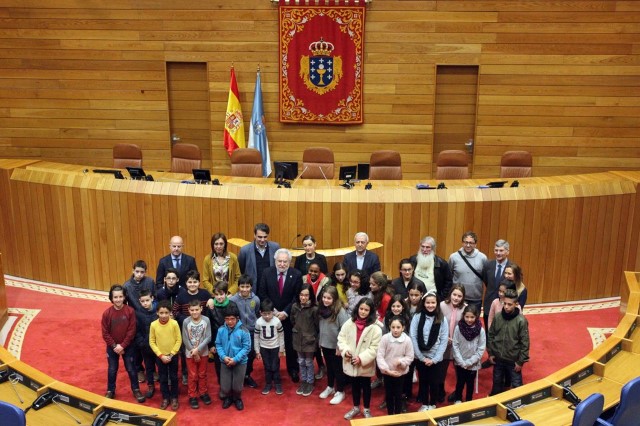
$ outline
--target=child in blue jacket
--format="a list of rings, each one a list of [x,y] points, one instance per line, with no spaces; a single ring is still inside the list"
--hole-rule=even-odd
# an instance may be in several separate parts
[[[227,409],[234,403],[237,410],[243,410],[244,406],[241,396],[246,369],[247,365],[248,355],[251,350],[251,336],[249,332],[239,319],[240,314],[236,305],[229,305],[224,311],[224,315],[225,325],[219,328],[216,338],[216,350],[221,361],[220,388],[220,394],[223,399],[222,408]]]

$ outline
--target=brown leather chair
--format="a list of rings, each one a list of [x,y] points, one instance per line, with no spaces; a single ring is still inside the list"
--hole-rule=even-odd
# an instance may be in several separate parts
[[[231,176],[252,177],[263,177],[262,162],[262,158],[261,154],[258,150],[251,148],[238,148],[233,151],[231,157]]]
[[[304,172],[300,177],[304,179],[324,179],[325,176],[328,179],[333,179],[335,166],[334,163],[334,154],[330,149],[323,147],[313,147],[305,149],[303,156],[303,164],[302,169]]]
[[[127,167],[135,167],[142,168],[142,152],[139,146],[135,144],[120,143],[113,146],[113,168],[123,169]]]
[[[502,154],[500,176],[502,178],[514,178],[531,177],[532,173],[532,156],[530,152],[526,151],[508,151]]]
[[[177,143],[172,148],[171,172],[178,173],[192,173],[192,170],[201,168],[202,161],[202,157],[200,149],[197,145],[184,143]]]
[[[461,150],[444,150],[439,153],[437,160],[436,179],[465,179],[469,178],[468,160],[468,156],[466,152]]]
[[[400,155],[397,151],[387,150],[372,152],[370,159],[369,180],[402,180],[401,158]]]

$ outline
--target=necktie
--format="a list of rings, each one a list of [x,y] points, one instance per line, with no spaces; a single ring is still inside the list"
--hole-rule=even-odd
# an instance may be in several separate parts
[[[500,264],[498,264],[496,270],[496,274],[495,279],[498,284],[501,280],[502,274],[502,265]]]
[[[284,281],[284,275],[283,273],[279,273],[278,281],[279,289],[279,294],[281,297],[283,293]]]
[[[180,258],[174,258],[175,264],[175,268],[179,270],[181,265],[180,262]]]

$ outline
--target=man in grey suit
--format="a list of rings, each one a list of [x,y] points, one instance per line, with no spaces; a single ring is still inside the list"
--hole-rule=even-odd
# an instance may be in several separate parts
[[[359,232],[355,234],[354,241],[355,251],[348,253],[344,256],[344,262],[349,271],[362,270],[368,277],[373,273],[381,270],[380,262],[378,257],[374,252],[365,250],[369,242],[369,238],[367,234],[363,232]]]
[[[252,279],[253,292],[257,294],[257,286],[260,281],[263,270],[274,265],[274,254],[281,246],[276,242],[268,241],[270,230],[269,225],[262,223],[257,223],[254,227],[254,242],[248,244],[242,247],[239,252],[238,259],[241,272],[250,276]]]
[[[510,263],[508,258],[510,247],[509,243],[506,240],[500,239],[495,242],[494,251],[495,259],[486,262],[482,272],[484,282],[486,287],[483,303],[483,315],[485,327],[488,323],[488,319],[490,308],[492,303],[498,296],[498,288],[503,278],[505,269]]]

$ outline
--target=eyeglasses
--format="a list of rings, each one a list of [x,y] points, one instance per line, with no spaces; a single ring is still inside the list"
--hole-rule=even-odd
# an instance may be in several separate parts
[[[463,241],[463,244],[466,245],[476,245],[476,242],[470,241]]]
[[[413,270],[413,268],[401,268],[403,269],[399,269],[403,272],[412,272]]]

